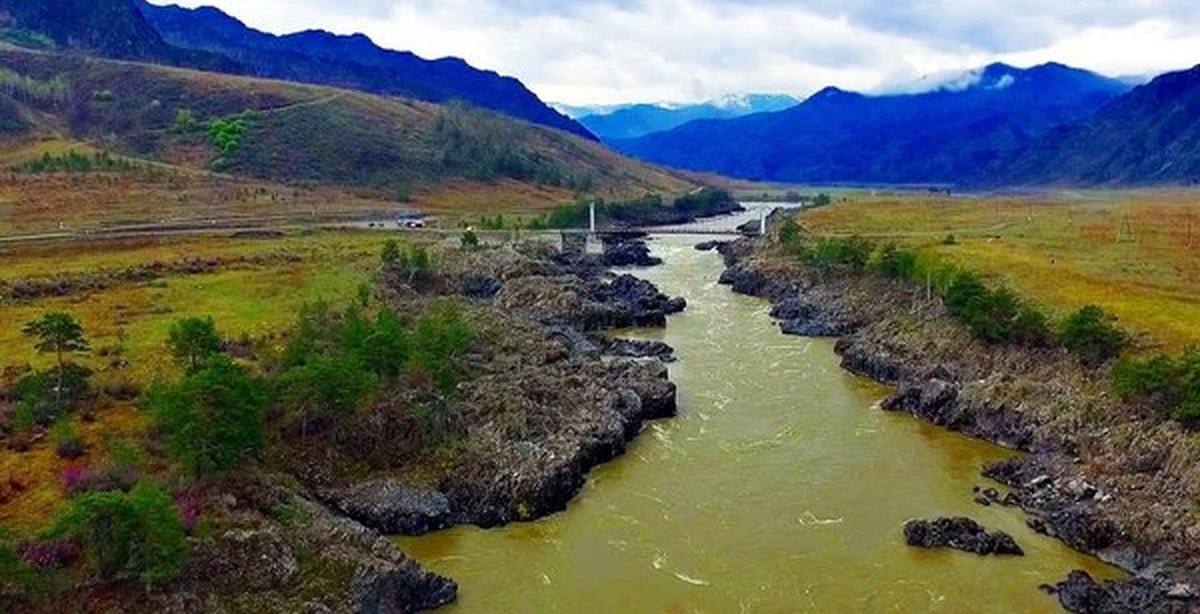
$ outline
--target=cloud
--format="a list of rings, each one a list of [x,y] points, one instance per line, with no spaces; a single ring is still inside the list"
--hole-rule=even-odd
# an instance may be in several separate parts
[[[343,33],[364,32],[386,47],[413,51],[425,57],[459,56],[475,65],[519,77],[546,99],[578,104],[666,100],[702,100],[731,92],[760,91],[804,95],[831,84],[847,89],[874,90],[919,80],[922,76],[966,70],[998,59],[1024,65],[1054,60],[1113,74],[1144,74],[1187,66],[1200,61],[1200,2],[1176,0],[1078,0],[1068,3],[1048,3],[1043,0],[812,0],[804,3],[782,0],[311,0],[184,0],[184,5],[214,4],[254,26],[279,33],[317,27]]]

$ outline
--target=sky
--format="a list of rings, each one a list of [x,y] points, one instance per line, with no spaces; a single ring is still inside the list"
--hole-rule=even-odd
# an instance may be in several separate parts
[[[364,32],[384,47],[412,51],[426,58],[458,56],[477,66],[517,77],[547,101],[578,105],[659,101],[694,102],[732,93],[786,93],[802,97],[829,85],[859,91],[911,89],[912,83],[1002,60],[1022,67],[1053,60],[1114,76],[1152,75],[1200,64],[1200,3],[1195,0],[364,0],[153,0],[156,4],[213,5],[259,29],[281,34],[315,27],[345,34]]]

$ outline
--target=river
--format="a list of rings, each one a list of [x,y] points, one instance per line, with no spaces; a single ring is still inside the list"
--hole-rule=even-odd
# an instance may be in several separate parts
[[[692,250],[695,237],[657,238],[651,245],[666,265],[637,272],[669,294],[686,296],[690,307],[663,330],[628,332],[628,336],[665,341],[676,348],[679,360],[670,371],[681,392],[679,417],[652,424],[622,457],[597,469],[567,511],[536,522],[492,530],[459,528],[424,537],[400,539],[403,548],[428,567],[458,580],[461,600],[444,611],[460,613],[1061,612],[1055,600],[1037,590],[1040,584],[1060,581],[1075,568],[1106,578],[1121,577],[1120,572],[1027,529],[1020,511],[974,504],[972,487],[991,485],[978,475],[983,463],[1008,456],[1009,452],[876,407],[887,389],[841,370],[831,341],[783,337],[768,317],[766,301],[737,295],[715,283],[722,269],[719,255]],[[918,550],[905,546],[901,528],[907,518],[967,514],[991,529],[1009,531],[1028,553],[1024,558],[985,558],[959,552]]]

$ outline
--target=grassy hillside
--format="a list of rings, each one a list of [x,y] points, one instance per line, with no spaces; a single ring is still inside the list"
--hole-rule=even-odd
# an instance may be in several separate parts
[[[19,174],[0,178],[0,208],[30,201],[5,195],[28,192],[57,201],[93,192],[103,195],[105,218],[128,203],[139,209],[137,219],[155,219],[156,202],[166,208],[192,185],[208,184],[206,202],[239,200],[238,214],[305,212],[348,209],[385,210],[402,202],[420,206],[426,198],[445,211],[449,194],[496,194],[514,210],[539,209],[583,193],[608,198],[639,196],[648,191],[670,193],[688,190],[693,184],[670,173],[622,158],[600,145],[571,135],[458,104],[443,106],[329,88],[55,54],[0,50],[0,142],[5,145],[4,168]],[[114,168],[67,168],[59,156],[102,151],[130,163]],[[30,165],[50,154],[51,160],[34,174]],[[222,209],[200,207],[204,216]],[[49,213],[70,218],[70,210]],[[257,197],[244,199],[246,189]],[[212,198],[213,190],[227,194]]]

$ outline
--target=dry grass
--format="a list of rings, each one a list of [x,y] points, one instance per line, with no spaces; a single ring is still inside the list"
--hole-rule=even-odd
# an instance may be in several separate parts
[[[101,457],[105,438],[135,439],[145,433],[146,423],[139,409],[127,404],[106,409],[99,413],[97,421],[91,423],[75,420],[77,431],[87,444],[88,450],[84,457],[74,460],[64,460],[57,456],[52,442],[45,440],[36,443],[28,453],[18,453],[0,448],[0,480],[6,480],[16,475],[25,489],[10,501],[0,506],[0,525],[22,534],[32,534],[44,528],[47,522],[57,514],[65,501],[62,477],[65,468],[75,464],[93,464]]]
[[[1125,327],[1142,334],[1153,344],[1175,350],[1200,340],[1200,191],[1162,191],[1064,193],[1022,197],[956,198],[919,195],[851,195],[848,202],[804,213],[802,220],[806,227],[818,233],[853,234],[910,244],[1009,283],[1022,294],[1059,313],[1094,303],[1119,316]],[[956,245],[944,245],[947,235],[954,235]]]

